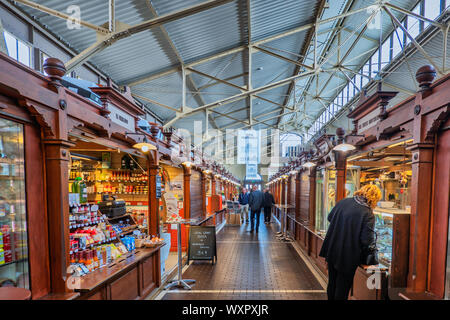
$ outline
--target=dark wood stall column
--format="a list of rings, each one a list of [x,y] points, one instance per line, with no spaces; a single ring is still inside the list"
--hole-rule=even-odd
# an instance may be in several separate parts
[[[183,202],[185,218],[189,220],[191,216],[190,212],[191,204],[191,194],[190,190],[191,182],[191,168],[187,166],[183,166],[184,175],[183,184]]]
[[[63,293],[69,291],[66,286],[66,281],[67,269],[70,263],[69,258],[69,208],[68,191],[69,179],[68,175],[69,153],[69,148],[75,145],[68,140],[67,96],[61,86],[61,78],[66,72],[64,65],[60,60],[53,58],[48,58],[44,64],[44,69],[51,80],[48,88],[58,95],[58,108],[53,110],[52,116],[44,115],[44,110],[37,110],[35,115],[39,118],[48,120],[52,118],[53,126],[44,121],[40,123],[44,125],[43,132],[43,139],[45,158],[45,165],[48,225],[49,237],[51,293]]]
[[[309,173],[309,217],[308,222],[309,226],[313,231],[315,228],[315,212],[316,192],[316,167],[311,167]]]
[[[57,139],[44,139],[47,191],[47,202],[49,225],[49,241],[50,257],[51,287],[53,293],[62,293],[67,291],[66,286],[66,274],[69,263],[69,211],[68,188],[69,182],[68,176],[69,148],[74,145],[68,141]]]
[[[301,170],[299,170],[299,172],[294,176],[295,180],[295,216],[296,220],[299,220],[300,218],[300,214],[301,198],[300,200],[301,194]]]
[[[448,229],[449,221],[449,207],[450,200],[449,196],[450,184],[450,147],[450,129],[438,133],[437,143],[435,151],[435,162],[436,166],[434,169],[434,189],[431,225],[432,234],[430,238],[430,268],[428,271],[429,287],[429,291],[434,294],[440,299],[444,298],[445,290],[446,269]],[[448,129],[450,127],[450,119],[447,119],[447,123],[442,125]]]
[[[410,148],[412,152],[412,172],[411,199],[411,223],[410,252],[411,256],[408,280],[408,287],[415,291],[420,292],[426,290],[427,278],[428,256],[430,217],[431,197],[432,191],[433,157],[434,145],[430,144],[415,144]]]
[[[206,191],[208,180],[206,174],[205,175],[202,171],[201,174],[201,189],[202,207],[202,219],[206,218],[207,214],[207,207],[206,202],[207,196]]]
[[[282,178],[281,183],[282,192],[281,193],[281,204],[286,205],[287,195],[287,180],[286,178]]]
[[[435,145],[435,131],[430,135],[429,120],[421,111],[425,107],[423,100],[432,94],[432,90],[430,86],[436,75],[436,73],[431,66],[426,66],[419,69],[416,74],[416,79],[421,89],[416,95],[415,102],[413,125],[413,131],[414,143],[408,147],[412,154],[412,172],[411,195],[410,250],[410,255],[408,281],[408,290],[415,292],[424,292],[427,288],[427,282],[430,232],[431,204],[433,185],[433,161]]]
[[[155,164],[148,161],[148,170],[149,180],[148,178],[149,183],[148,187],[149,193],[149,234],[152,235],[159,235],[159,215],[158,204],[159,200],[156,196],[156,177],[158,173],[159,166]]]
[[[335,194],[336,203],[346,197],[345,182],[346,184],[346,156],[344,152],[334,151],[335,157],[336,179],[336,196]]]
[[[211,196],[214,195],[216,195],[216,177],[215,179],[214,174],[212,174],[211,177]]]

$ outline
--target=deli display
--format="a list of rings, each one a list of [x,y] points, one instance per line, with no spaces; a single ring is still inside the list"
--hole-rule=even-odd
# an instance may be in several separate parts
[[[331,210],[335,206],[336,175],[336,171],[332,168],[327,167],[323,168],[316,169],[316,203],[315,207],[316,211],[316,216],[315,227],[318,233],[324,236],[328,228],[329,222],[327,218]]]
[[[380,266],[388,269],[390,285],[394,287],[406,286],[407,278],[407,267],[409,239],[409,229],[411,208],[410,203],[410,189],[412,173],[411,168],[411,153],[407,148],[409,141],[401,142],[350,157],[347,162],[348,165],[361,167],[361,177],[360,182],[361,186],[368,184],[375,184],[380,188],[382,196],[376,207],[373,211],[376,218],[375,229],[377,237],[377,246],[379,253]]]
[[[9,120],[0,118],[0,287],[7,286],[13,286],[25,288],[30,288],[28,265],[27,221],[25,187],[24,156],[24,133],[22,125]]]

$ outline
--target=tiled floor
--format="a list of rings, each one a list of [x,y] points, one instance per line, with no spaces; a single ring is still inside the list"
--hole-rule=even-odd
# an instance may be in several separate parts
[[[251,233],[247,231],[250,227],[246,224],[240,226],[227,226],[217,235],[217,251],[218,257],[217,262],[214,266],[209,262],[192,262],[183,274],[183,278],[196,280],[193,290],[173,289],[169,291],[163,291],[162,300],[173,300],[184,299],[188,300],[235,299],[267,300],[282,299],[311,299],[315,300],[326,299],[326,292],[309,268],[290,244],[278,241],[275,236],[278,226],[274,223],[267,227],[261,220],[259,233]]]

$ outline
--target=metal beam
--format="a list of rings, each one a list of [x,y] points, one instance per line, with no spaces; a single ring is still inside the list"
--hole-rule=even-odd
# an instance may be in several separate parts
[[[133,95],[134,97],[159,106],[168,109],[172,111],[178,112],[182,111],[174,107],[169,106],[154,100],[134,93],[132,93],[132,97]]]
[[[319,5],[317,11],[315,15],[315,22],[313,25],[314,29],[309,31],[304,44],[301,49],[300,53],[300,57],[299,61],[300,61],[304,64],[313,35],[314,37],[314,57],[313,66],[314,70],[317,70],[316,60],[317,58],[316,52],[317,48],[317,32],[320,25],[320,16],[325,7],[326,1],[322,0]],[[289,102],[293,89],[295,92],[296,86],[295,80],[289,87],[287,92],[288,94],[283,103],[283,105],[286,106]],[[294,70],[294,74],[298,73],[300,69],[298,65]],[[282,118],[278,118],[277,125],[279,125]],[[286,113],[285,112],[285,107],[282,107],[282,114]],[[294,99],[294,107],[295,109],[296,102]]]
[[[170,13],[165,15],[159,16],[149,20],[130,27],[123,30],[112,33],[102,38],[89,47],[84,50],[65,64],[68,72],[88,59],[95,54],[119,40],[160,25],[186,17],[233,1],[234,0],[209,0],[193,6]],[[24,2],[28,0],[20,0]]]
[[[244,91],[247,89],[229,82],[218,78],[205,73],[188,67],[189,68],[185,68],[188,70],[195,73],[208,78],[227,85],[235,88],[243,92]]]
[[[14,0],[14,1],[37,10],[48,14],[65,20],[72,21],[73,21],[73,17],[55,10],[28,0]],[[102,27],[93,24],[82,20],[80,19],[79,21],[80,25],[94,30],[104,35],[108,35],[111,34],[110,31]]]
[[[187,89],[187,82],[188,82],[193,91],[197,92],[197,94],[193,94],[193,97],[197,99],[201,105],[205,104],[203,97],[200,93],[195,84],[192,78],[188,76],[182,57],[169,35],[167,31],[163,25],[160,25],[159,28],[162,33],[164,38],[169,45],[173,54],[176,56],[178,61],[181,65],[182,87],[182,99],[181,112],[183,112],[186,107]],[[147,6],[155,18],[158,15],[150,0],[146,0]],[[209,114],[209,120],[217,130],[218,127],[214,119]],[[208,123],[205,124],[208,125]]]
[[[439,75],[443,75],[443,74],[439,66],[434,61],[426,52],[423,48],[408,31],[399,20],[395,17],[387,6],[382,6],[382,7],[387,14],[391,17],[393,23],[402,29],[403,31],[408,37],[414,45],[422,54],[425,58],[427,60],[431,63],[436,70]]]
[[[124,81],[119,85],[133,86],[144,83],[168,74],[178,71],[180,67],[176,66],[165,70],[144,75],[134,79]],[[304,31],[311,29],[314,25],[314,23],[309,23],[304,25],[284,31],[276,35],[250,43],[254,46],[257,46],[286,37]],[[228,49],[191,62],[185,65],[187,67],[192,67],[235,53],[247,50],[248,45],[242,45],[234,48]],[[339,15],[318,21],[319,24],[323,24],[355,14],[366,11],[372,6],[369,6],[358,9]]]
[[[285,57],[278,54],[272,52],[263,48],[256,46],[252,47],[262,52],[280,59],[296,65],[302,67],[303,67],[309,70],[314,70],[314,68],[312,67],[299,62]]]
[[[226,81],[230,81],[239,78],[244,77],[249,74],[246,72],[244,72],[244,73],[233,76],[223,79],[222,80]],[[200,91],[207,88],[220,84],[222,82],[215,81],[217,82],[211,82],[213,83],[206,84],[200,87],[198,87],[199,92]]]
[[[263,92],[281,86],[285,85],[294,80],[300,78],[311,75],[315,71],[307,71],[309,72],[302,73],[279,81],[271,83],[267,85],[238,94],[215,102],[208,104],[202,106],[192,110],[183,114],[179,114],[174,118],[167,122],[163,127],[167,127],[169,126],[179,119],[183,118],[201,111],[205,109],[208,109],[243,99],[250,94],[258,93],[259,92]]]
[[[424,21],[436,26],[442,29],[446,27],[445,25],[440,23],[436,21],[425,17],[419,14],[413,12],[409,10],[402,8],[390,3],[387,1],[385,1],[384,4],[385,7],[388,7],[402,13],[416,18],[422,21]]]
[[[109,7],[108,5],[109,11],[109,18],[108,22],[109,28],[109,32],[115,32],[115,0],[109,0]]]

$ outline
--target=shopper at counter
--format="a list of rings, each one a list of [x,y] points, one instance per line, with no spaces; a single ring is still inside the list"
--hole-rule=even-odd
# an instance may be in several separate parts
[[[256,228],[256,232],[258,232],[259,226],[260,215],[262,207],[263,207],[264,195],[258,188],[255,184],[249,197],[249,204],[251,211],[251,228],[250,232],[253,232]],[[255,224],[255,219],[256,221],[256,227]]]
[[[249,199],[249,193],[248,193],[246,188],[243,188],[240,194],[239,193],[238,202],[239,202],[241,211],[240,210],[241,218],[241,223],[245,222],[244,221],[248,223],[249,219],[249,203],[248,205]]]
[[[329,278],[327,292],[329,300],[347,300],[357,267],[361,264],[366,264],[366,258],[369,253],[369,249],[375,245],[375,233],[374,228],[375,222],[375,218],[372,211],[381,197],[381,191],[376,185],[366,185],[354,193],[354,198],[346,198],[338,202],[328,216],[329,228],[324,241],[320,252],[320,256],[326,259],[328,267],[328,276]]]

